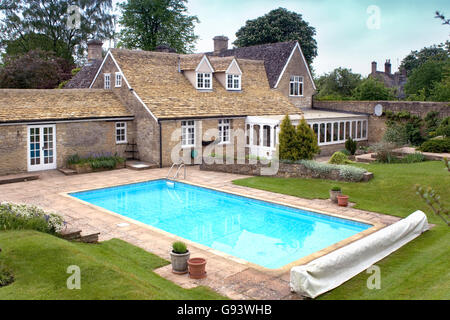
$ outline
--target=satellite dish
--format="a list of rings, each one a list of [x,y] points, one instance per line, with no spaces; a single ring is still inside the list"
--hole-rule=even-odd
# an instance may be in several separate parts
[[[377,104],[379,105],[376,105],[374,109],[374,113],[377,117],[381,117],[383,114],[383,106],[381,104]]]

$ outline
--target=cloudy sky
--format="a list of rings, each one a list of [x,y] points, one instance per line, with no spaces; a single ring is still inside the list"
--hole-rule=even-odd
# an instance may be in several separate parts
[[[256,18],[267,13],[271,10],[280,7],[302,14],[304,19],[316,28],[319,55],[315,60],[313,65],[317,74],[328,72],[337,67],[346,67],[364,75],[370,74],[370,62],[377,61],[381,70],[386,59],[391,59],[393,70],[397,69],[399,63],[410,51],[448,40],[450,35],[450,27],[442,25],[439,20],[434,18],[436,9],[450,16],[450,2],[446,0],[292,0],[189,0],[188,5],[189,13],[198,16],[200,22],[194,31],[201,37],[196,46],[198,52],[211,51],[213,47],[212,38],[217,35],[226,35],[234,42],[236,32],[247,20]]]

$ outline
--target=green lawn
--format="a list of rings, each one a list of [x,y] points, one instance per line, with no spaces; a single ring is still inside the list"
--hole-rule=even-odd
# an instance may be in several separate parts
[[[413,164],[381,164],[359,165],[374,173],[375,179],[367,183],[348,183],[311,179],[288,179],[265,177],[255,177],[234,181],[235,184],[285,194],[311,199],[318,198],[326,200],[329,196],[328,191],[333,185],[341,186],[344,193],[349,195],[352,202],[356,202],[356,208],[398,216],[405,217],[417,210],[421,210],[427,213],[430,223],[438,224],[435,228],[421,236],[377,264],[381,267],[382,279],[382,290],[368,290],[366,286],[368,274],[362,273],[329,293],[322,295],[319,299],[450,299],[450,228],[443,223],[438,217],[434,216],[420,198],[415,194],[414,185],[432,186],[440,193],[444,204],[450,207],[450,175],[442,162],[424,162]]]
[[[167,265],[167,261],[123,241],[115,239],[96,245],[71,242],[49,235],[33,231],[0,231],[0,238],[0,265],[6,266],[14,275],[15,281],[10,285],[0,288],[0,299],[62,299],[66,300],[79,299],[151,299],[180,300],[223,299],[223,297],[208,289],[203,287],[187,290],[182,288],[152,272],[156,268]],[[67,278],[71,275],[66,273],[67,267],[75,264],[81,268],[81,290],[68,290],[66,284]]]

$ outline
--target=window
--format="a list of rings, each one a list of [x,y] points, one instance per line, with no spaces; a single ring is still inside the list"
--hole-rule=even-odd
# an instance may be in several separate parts
[[[195,145],[195,122],[193,121],[182,121],[182,147],[194,147]]]
[[[115,87],[121,87],[122,85],[122,74],[119,72],[118,71],[115,75]]]
[[[241,90],[241,76],[239,75],[227,75],[227,90]]]
[[[197,73],[197,89],[212,89],[212,74],[210,73]]]
[[[263,146],[266,147],[270,147],[271,145],[271,127],[267,125],[264,125],[263,128]]]
[[[230,141],[230,120],[228,119],[224,119],[226,120],[219,120],[219,135],[220,143],[229,143]]]
[[[303,77],[299,76],[291,76],[290,83],[290,96],[303,96]]]
[[[116,143],[127,143],[127,124],[124,122],[117,122],[116,125]]]
[[[104,88],[106,89],[110,89],[111,87],[111,81],[110,74],[104,74]]]

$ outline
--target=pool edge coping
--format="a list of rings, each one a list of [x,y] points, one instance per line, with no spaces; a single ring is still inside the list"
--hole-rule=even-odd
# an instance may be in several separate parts
[[[84,189],[73,191],[58,193],[62,196],[71,199],[107,214],[115,216],[133,224],[150,230],[156,233],[160,234],[176,241],[182,241],[196,248],[233,261],[271,275],[279,276],[288,272],[294,267],[304,265],[350,244],[378,231],[386,227],[387,224],[376,221],[372,221],[357,217],[349,217],[338,214],[291,204],[287,204],[279,201],[271,201],[252,195],[245,195],[234,192],[192,182],[175,180],[164,178],[145,179],[145,180],[90,189]],[[156,181],[158,180],[182,183],[224,193],[292,208],[300,210],[304,210],[323,215],[365,224],[373,226],[369,228],[323,249],[315,252],[276,269],[270,269],[212,248],[206,246],[181,237],[160,229],[101,207],[75,197],[70,195],[72,193],[78,193],[98,190],[130,185]],[[254,189],[249,187],[245,188]]]

